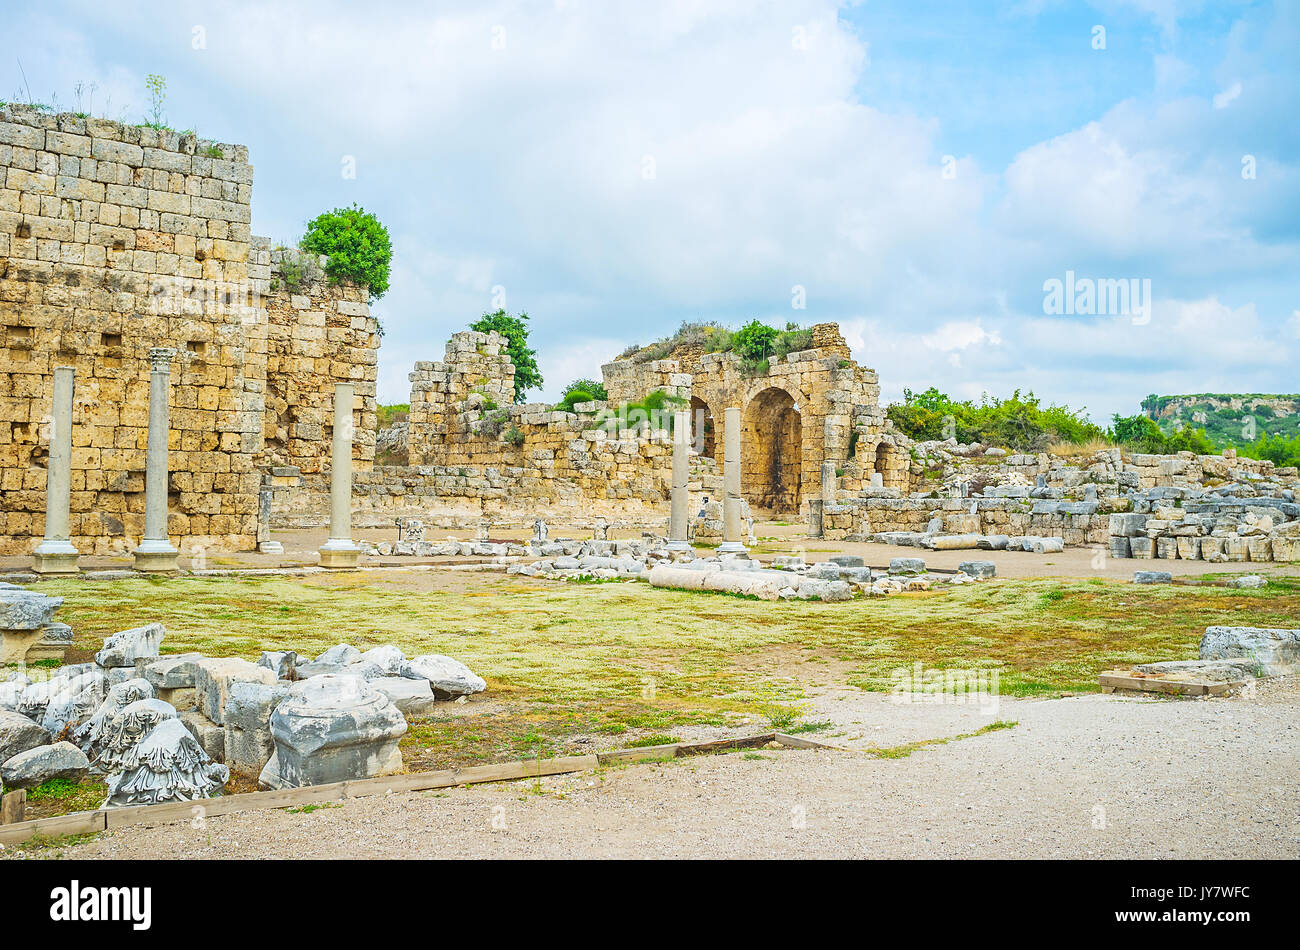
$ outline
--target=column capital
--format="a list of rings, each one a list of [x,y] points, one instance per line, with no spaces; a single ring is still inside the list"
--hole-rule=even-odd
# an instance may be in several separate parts
[[[176,348],[162,347],[152,347],[148,351],[152,369],[169,371],[171,362],[177,352]]]

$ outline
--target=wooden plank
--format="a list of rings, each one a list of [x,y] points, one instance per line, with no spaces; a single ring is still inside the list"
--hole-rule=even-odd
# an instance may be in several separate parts
[[[776,742],[789,747],[799,749],[824,749],[840,751],[853,751],[845,747],[794,736],[777,732],[774,737]]]
[[[1242,681],[1230,681],[1210,683],[1187,680],[1135,676],[1114,671],[1100,673],[1098,680],[1099,686],[1104,690],[1112,691],[1117,689],[1146,692],[1155,692],[1178,695],[1196,696],[1209,695],[1224,695],[1234,688],[1244,685]]]
[[[38,834],[49,837],[59,837],[65,835],[92,833],[106,830],[105,811],[93,811],[31,820],[0,826],[0,844],[22,844]]]
[[[775,740],[776,732],[770,732],[751,736],[692,743],[686,743],[678,744],[678,755],[686,755],[699,754],[735,748],[751,748],[762,745]]]
[[[11,824],[24,821],[25,817],[26,789],[19,789],[0,796],[0,825]]]
[[[631,762],[653,758],[668,758],[679,755],[680,744],[675,743],[615,750],[597,753],[597,757],[601,765]]]

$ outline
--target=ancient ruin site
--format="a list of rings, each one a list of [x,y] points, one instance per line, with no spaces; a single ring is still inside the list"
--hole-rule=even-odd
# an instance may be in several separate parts
[[[1004,234],[961,231],[966,253],[998,252],[987,297],[950,319],[937,271],[903,235],[875,237],[877,204],[833,221],[742,214],[780,191],[755,168],[739,204],[718,176],[718,205],[677,195],[714,144],[636,146],[635,179],[580,201],[595,168],[558,170],[539,156],[527,192],[564,194],[531,201],[503,182],[505,215],[461,229],[466,210],[517,158],[473,155],[457,180],[444,174],[453,139],[398,149],[382,116],[336,119],[340,141],[373,137],[398,158],[357,145],[322,173],[280,144],[271,105],[203,112],[217,74],[148,74],[146,119],[18,96],[0,102],[0,859],[610,858],[1283,859],[1300,857],[1300,402],[1293,338],[1260,344],[1276,299],[1294,302],[1295,270],[1256,302],[1219,270],[1146,291],[1124,266],[1094,281],[1068,263],[1032,271],[1030,314],[1007,324],[1020,301]],[[971,199],[916,197],[985,174],[958,159],[951,182],[937,157],[923,187],[898,176],[904,198],[936,232]],[[1012,191],[1034,176],[1041,134],[993,167]],[[850,305],[829,275],[842,254],[854,275],[874,253]],[[1218,308],[1235,308],[1203,355],[1195,331]],[[640,242],[622,244],[600,201],[616,204]],[[681,220],[665,232],[649,216],[680,200]],[[736,298],[729,263],[740,276],[770,303]],[[835,234],[813,265],[794,244]],[[202,129],[176,129],[164,109],[201,115]],[[716,258],[712,215],[736,217]],[[1209,114],[1250,106],[1248,92],[1208,106]],[[854,43],[832,4],[825,31]],[[837,178],[850,205],[871,187]],[[572,242],[585,228],[594,257],[580,260]],[[1296,262],[1294,233],[1273,259]],[[473,87],[474,68],[440,65]],[[1065,242],[1041,221],[1035,241]]]

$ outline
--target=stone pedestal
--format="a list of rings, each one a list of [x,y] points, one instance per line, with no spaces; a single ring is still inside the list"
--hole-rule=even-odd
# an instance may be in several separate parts
[[[70,518],[71,432],[73,403],[74,371],[72,367],[61,366],[54,369],[53,395],[47,476],[45,529],[43,540],[34,551],[33,570],[41,574],[78,574],[78,551],[70,542],[69,524]]]
[[[831,505],[835,504],[838,479],[836,472],[836,464],[832,461],[824,461],[821,466],[821,500],[826,504]]]
[[[746,549],[742,541],[741,476],[741,410],[735,406],[724,410],[724,489],[723,512],[723,542],[718,549],[720,553],[745,554]]]
[[[668,542],[667,549],[675,551],[688,551],[690,547],[687,536],[687,525],[689,514],[689,496],[688,489],[689,473],[690,415],[689,411],[679,411],[674,413],[671,502]]]
[[[167,531],[168,501],[169,380],[170,363],[176,351],[169,348],[152,348],[149,352],[151,365],[146,470],[145,531],[141,544],[133,550],[135,570],[150,572],[176,571],[178,551],[170,542]]]
[[[319,551],[321,566],[333,569],[353,569],[357,567],[360,549],[350,538],[351,519],[352,463],[354,385],[349,383],[335,383],[333,435],[331,457],[331,513],[329,538]]]

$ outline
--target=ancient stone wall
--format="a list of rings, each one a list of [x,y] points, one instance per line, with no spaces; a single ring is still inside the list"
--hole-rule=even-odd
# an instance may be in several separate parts
[[[254,237],[251,254],[270,268],[270,287],[266,302],[268,321],[267,382],[264,424],[265,452],[262,462],[277,469],[293,466],[305,475],[327,471],[332,435],[332,400],[334,382],[355,382],[357,400],[353,446],[354,471],[368,471],[375,456],[377,360],[380,326],[370,313],[368,289],[348,282],[331,281],[324,275],[324,258]]]
[[[173,133],[10,106],[0,110],[0,490],[0,554],[29,553],[43,534],[53,368],[65,364],[76,371],[72,441],[71,535],[82,554],[122,552],[137,544],[143,531],[145,462],[150,348],[171,347],[169,533],[185,550],[197,546],[244,549],[256,545],[267,411],[269,311],[277,312],[277,354],[304,355],[312,340],[299,341],[296,302],[271,286],[271,255],[250,234],[252,173],[246,148]],[[326,317],[324,350],[337,347],[342,362],[373,379],[373,361],[356,354],[367,347],[362,329],[350,328],[351,339],[336,339]],[[348,302],[355,290],[330,291]],[[288,401],[307,399],[301,386]],[[321,310],[313,297],[308,316]]]
[[[722,462],[724,409],[739,406],[742,420],[742,492],[753,506],[780,511],[805,509],[807,499],[819,493],[822,462],[835,462],[846,489],[856,490],[870,483],[872,473],[880,472],[884,486],[906,490],[910,471],[905,436],[887,429],[875,371],[856,364],[836,324],[814,325],[810,348],[770,359],[767,372],[750,376],[739,356],[731,352],[705,352],[700,344],[680,345],[662,359],[640,361],[635,353],[601,367],[610,403],[635,402],[659,388],[689,402],[697,449]]]

